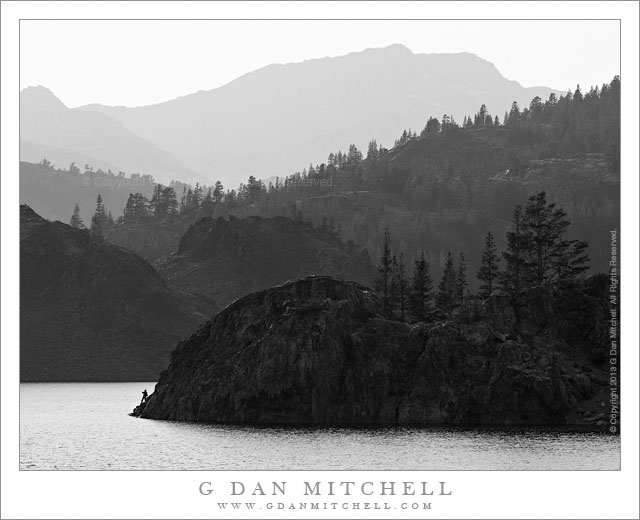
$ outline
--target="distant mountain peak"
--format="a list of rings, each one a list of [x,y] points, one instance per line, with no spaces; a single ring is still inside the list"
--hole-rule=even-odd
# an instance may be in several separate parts
[[[509,110],[514,100],[524,107],[535,96],[548,97],[552,89],[542,87],[530,89],[504,77],[490,61],[469,52],[443,53],[414,51],[399,42],[382,47],[365,49],[338,56],[317,57],[297,62],[267,65],[247,73],[221,86],[152,105],[133,108],[126,108],[92,105],[74,110],[106,113],[133,133],[174,155],[191,170],[207,176],[208,185],[219,179],[226,186],[236,186],[248,177],[248,172],[258,177],[286,176],[312,163],[321,164],[329,155],[352,144],[364,149],[372,138],[389,148],[405,129],[422,129],[430,116],[441,117],[445,112],[460,121],[469,114],[475,114],[483,103],[493,116]]]
[[[31,108],[42,109],[67,109],[66,105],[58,98],[52,93],[54,92],[43,86],[39,85],[37,86],[30,86],[23,89],[20,93],[20,100]]]
[[[400,54],[415,54],[408,47],[399,43],[395,43],[384,47],[380,47],[368,48],[360,52],[369,52],[373,51],[376,52],[380,52]],[[354,53],[358,55],[358,52]]]

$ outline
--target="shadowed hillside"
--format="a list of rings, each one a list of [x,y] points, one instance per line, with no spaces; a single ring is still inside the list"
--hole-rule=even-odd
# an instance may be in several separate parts
[[[181,239],[177,252],[157,263],[160,274],[173,286],[214,299],[218,309],[249,293],[270,287],[289,280],[311,275],[329,275],[372,285],[376,272],[366,251],[340,241],[330,231],[314,228],[309,224],[282,217],[267,219],[256,217],[237,219],[232,217],[228,220],[204,218],[189,228]]]
[[[168,360],[168,354],[178,341],[210,316],[207,304],[190,294],[169,288],[151,265],[131,251],[109,244],[92,236],[88,230],[75,229],[65,224],[45,220],[24,204],[20,209],[20,289],[21,381],[147,381],[156,379]]]

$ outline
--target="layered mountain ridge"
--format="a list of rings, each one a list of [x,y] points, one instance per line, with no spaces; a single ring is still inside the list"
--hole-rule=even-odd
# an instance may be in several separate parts
[[[115,174],[121,171],[131,174],[135,173],[153,175],[157,180],[167,183],[173,179],[194,180],[203,180],[172,154],[125,128],[122,124],[106,114],[93,111],[80,111],[67,108],[51,91],[41,86],[24,88],[20,94],[20,157],[22,161],[37,162],[44,158],[60,167],[65,167],[74,162],[81,167],[85,164],[105,170],[111,169]]]
[[[492,113],[501,115],[515,101],[526,107],[535,95],[546,99],[553,90],[545,87],[524,88],[516,82],[505,79],[490,62],[468,53],[450,54],[415,54],[402,45],[393,45],[385,48],[370,49],[337,57],[316,59],[295,63],[269,65],[244,75],[219,88],[198,92],[159,104],[133,108],[87,105],[77,110],[102,112],[121,122],[128,130],[172,153],[192,169],[214,181],[220,179],[225,184],[236,185],[251,174],[259,178],[287,174],[312,162],[318,164],[347,143],[354,143],[363,149],[372,137],[388,147],[405,128],[421,130],[429,116],[441,117],[443,113],[452,114],[458,119],[476,112],[484,102]]]

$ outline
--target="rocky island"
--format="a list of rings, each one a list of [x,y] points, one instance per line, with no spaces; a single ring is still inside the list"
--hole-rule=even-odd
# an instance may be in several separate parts
[[[150,398],[131,413],[142,418],[200,422],[268,425],[336,425],[369,426],[398,425],[588,425],[602,428],[605,422],[606,374],[602,366],[606,354],[607,278],[602,274],[577,282],[544,285],[529,291],[519,312],[518,329],[514,329],[513,311],[505,298],[493,297],[493,318],[409,323],[382,318],[381,303],[375,292],[359,284],[323,276],[300,279],[245,296],[222,310],[176,347]]]

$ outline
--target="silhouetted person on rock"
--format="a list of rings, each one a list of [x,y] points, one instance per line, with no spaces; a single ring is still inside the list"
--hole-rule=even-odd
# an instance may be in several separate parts
[[[141,404],[146,402],[148,397],[148,394],[146,389],[144,389],[142,393],[142,397]]]

